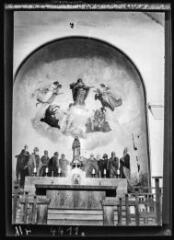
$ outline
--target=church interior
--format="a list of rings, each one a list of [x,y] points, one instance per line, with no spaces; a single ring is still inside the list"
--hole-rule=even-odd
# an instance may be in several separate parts
[[[14,16],[14,48],[13,71],[14,78],[13,95],[13,116],[12,203],[12,222],[16,229],[16,235],[31,235],[32,226],[48,226],[51,236],[78,235],[85,236],[84,226],[160,226],[162,222],[163,170],[164,93],[164,14],[159,12],[153,14],[142,12],[123,12],[75,11],[71,12],[31,11],[15,11]]]

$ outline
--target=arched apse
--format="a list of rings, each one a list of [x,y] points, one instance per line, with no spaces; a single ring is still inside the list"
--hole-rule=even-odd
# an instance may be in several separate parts
[[[81,37],[69,37],[49,42],[32,53],[25,59],[18,69],[14,79],[13,96],[13,155],[17,154],[25,144],[28,144],[30,153],[37,145],[42,156],[44,149],[49,150],[49,155],[52,156],[54,152],[64,153],[69,161],[72,161],[72,143],[75,135],[79,136],[81,144],[81,153],[83,157],[88,158],[91,153],[102,156],[106,152],[109,157],[113,150],[118,158],[122,157],[124,148],[127,147],[130,155],[130,183],[133,184],[141,183],[146,186],[149,182],[150,174],[148,135],[146,108],[146,99],[145,88],[141,76],[133,62],[120,50],[107,43],[97,39]],[[105,116],[109,127],[109,131],[87,131],[87,123],[89,118],[93,119],[95,111],[101,108],[101,102],[95,99],[95,91],[102,84],[109,87],[113,95],[122,100],[122,104],[113,110],[106,108]],[[51,104],[59,105],[60,109],[59,116],[60,129],[55,128],[40,120],[44,117],[48,104],[37,103],[36,89],[42,89],[49,86],[56,81],[62,84],[61,94],[56,97]],[[89,93],[85,101],[84,109],[74,109],[74,111],[69,111],[69,105],[73,103],[72,92],[70,88],[70,84],[77,81],[80,77],[86,85],[91,86]],[[13,176],[15,169],[15,161],[13,161]],[[69,125],[67,126],[67,120]]]

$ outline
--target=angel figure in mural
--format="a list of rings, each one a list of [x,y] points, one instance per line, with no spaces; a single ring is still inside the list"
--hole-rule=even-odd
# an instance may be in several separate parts
[[[95,100],[97,100],[97,99],[101,102],[102,106],[102,111],[106,111],[106,108],[108,108],[113,111],[114,111],[115,108],[121,105],[122,105],[122,100],[121,98],[117,99],[112,92],[109,87],[103,84],[100,84],[101,88],[102,89],[96,88],[98,89],[94,90],[95,94]]]
[[[34,93],[32,95],[33,97],[36,96],[36,101],[37,99],[36,107],[39,104],[46,104],[44,103],[51,104],[53,102],[57,95],[64,94],[59,92],[60,88],[62,88],[62,85],[57,81],[54,82],[48,86],[46,87],[36,89]]]
[[[51,126],[52,127],[60,129],[59,120],[58,114],[60,113],[60,107],[57,105],[48,105],[50,106],[46,109],[44,117],[43,118],[42,117],[40,121],[44,122]]]

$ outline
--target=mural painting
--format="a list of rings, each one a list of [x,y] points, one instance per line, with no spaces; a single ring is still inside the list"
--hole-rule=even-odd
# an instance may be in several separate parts
[[[38,49],[28,57],[19,69],[15,77],[13,93],[13,156],[17,155],[13,162],[13,180],[18,179],[19,167],[16,167],[20,157],[20,152],[27,157],[28,152],[33,152],[26,164],[32,169],[23,175],[31,175],[35,167],[38,175],[43,175],[45,170],[44,165],[49,159],[61,161],[66,160],[66,164],[61,165],[62,171],[67,174],[66,166],[71,165],[75,159],[73,154],[75,154],[72,148],[74,141],[78,141],[80,145],[79,159],[78,159],[87,176],[95,172],[100,178],[104,174],[108,177],[114,177],[127,178],[129,186],[141,185],[146,186],[149,184],[150,173],[148,151],[148,132],[146,118],[145,101],[145,91],[141,77],[135,66],[126,55],[110,45],[104,42],[94,39],[75,37],[71,38],[60,39],[47,44]],[[20,149],[27,145],[22,153]],[[38,165],[36,159],[36,155],[38,156]],[[35,160],[32,161],[32,154]],[[89,162],[92,162],[89,168]],[[41,165],[39,162],[42,158]]]

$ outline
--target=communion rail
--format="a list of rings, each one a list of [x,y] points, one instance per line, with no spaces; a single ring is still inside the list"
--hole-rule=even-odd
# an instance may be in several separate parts
[[[150,189],[144,188],[144,192],[142,191],[143,189],[136,187],[136,191],[132,193],[128,194],[121,198],[115,197],[106,197],[101,203],[103,208],[94,210],[92,209],[50,209],[49,206],[50,200],[46,196],[30,195],[27,191],[22,195],[16,192],[12,194],[12,224],[17,225],[57,225],[70,225],[75,226],[79,225],[114,226],[160,226],[162,222],[162,189],[159,185],[159,181],[160,177],[155,177],[155,187]]]

